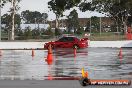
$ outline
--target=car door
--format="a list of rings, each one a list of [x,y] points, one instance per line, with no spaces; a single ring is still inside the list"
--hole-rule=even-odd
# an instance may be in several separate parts
[[[67,42],[67,38],[65,37],[60,38],[59,40],[55,42],[55,47],[58,48],[64,48],[65,46],[64,47],[66,40]]]
[[[63,45],[64,45],[65,48],[72,48],[74,43],[74,38],[72,37],[67,37],[66,40]]]

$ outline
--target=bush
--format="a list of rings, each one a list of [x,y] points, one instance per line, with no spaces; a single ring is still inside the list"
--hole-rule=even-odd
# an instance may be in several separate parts
[[[55,28],[55,36],[58,36],[62,34],[60,29]]]
[[[76,30],[76,34],[80,34],[79,35],[84,33],[84,31],[83,27],[79,27],[77,31]]]
[[[31,29],[27,27],[24,31],[24,39],[31,39],[32,37],[32,33]]]
[[[48,35],[53,36],[54,34],[50,27],[49,26],[48,30],[45,30],[44,35]]]

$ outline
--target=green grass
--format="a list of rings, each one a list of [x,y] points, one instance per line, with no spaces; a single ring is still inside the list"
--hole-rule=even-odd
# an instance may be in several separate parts
[[[107,32],[103,33],[99,34],[101,33],[91,33],[91,35],[92,36],[88,37],[91,41],[115,41],[122,40],[126,40],[125,35],[117,34],[113,32]],[[43,41],[56,40],[56,38],[47,37],[49,38],[45,37],[47,38],[42,38],[35,40],[37,39],[28,39],[25,41],[29,40],[34,41]],[[8,36],[8,34],[4,33],[2,33],[2,40],[7,40]],[[83,35],[86,33],[84,33],[80,35],[76,35],[80,38],[86,37]],[[20,41],[22,41],[21,39]],[[19,41],[19,40],[18,39],[18,41]]]
[[[107,32],[103,33],[99,34],[101,33],[91,33],[91,36],[89,38],[90,40],[95,41],[113,41],[122,40],[126,40],[125,35],[117,34],[113,32]],[[81,38],[84,37],[84,34],[80,36]]]

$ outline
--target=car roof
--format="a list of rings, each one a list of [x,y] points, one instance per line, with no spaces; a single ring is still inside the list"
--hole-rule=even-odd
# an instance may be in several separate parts
[[[59,39],[65,37],[71,37],[79,39],[78,37],[72,34],[64,34],[61,36],[57,38]]]
[[[75,36],[62,36],[65,37],[77,37]]]
[[[73,38],[80,39],[78,37],[74,36],[63,36],[58,39],[65,38]]]

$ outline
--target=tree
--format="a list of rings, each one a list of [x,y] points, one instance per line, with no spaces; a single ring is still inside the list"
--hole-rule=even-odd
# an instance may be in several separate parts
[[[66,10],[70,9],[71,8],[78,5],[81,0],[52,0],[48,2],[49,7],[47,7],[51,9],[49,10],[51,10],[55,13],[56,17],[56,29],[60,28],[59,27],[59,20],[58,20],[60,16],[63,16],[63,12]]]
[[[31,39],[32,37],[32,32],[30,28],[31,27],[27,27],[24,31],[24,39]]]
[[[12,26],[12,18],[11,14],[5,14],[1,17],[2,19],[2,24],[5,24],[5,28],[4,28],[6,33],[10,33],[8,34],[10,35],[11,30],[10,30]],[[19,14],[15,14],[14,23],[16,29],[21,29],[20,28],[21,19]],[[18,33],[17,30],[14,31]],[[9,36],[9,37],[10,37],[11,36]]]
[[[11,14],[5,14],[1,17],[2,19],[2,24],[5,24],[7,26],[11,26]],[[16,25],[19,27],[21,22],[21,18],[19,14],[15,14],[14,23]]]
[[[11,26],[11,15],[7,14],[4,14],[1,18],[2,24],[5,24],[5,28],[8,28],[8,30]]]
[[[91,26],[93,30],[94,28],[94,31],[98,32],[100,30],[98,30],[100,26],[100,24],[99,17],[94,16],[92,17],[91,18]]]
[[[2,28],[1,23],[1,9],[5,4],[7,0],[0,0],[0,41],[1,39],[1,26]]]
[[[35,23],[44,23],[44,20],[47,20],[48,16],[48,14],[46,13],[41,13],[37,11],[33,11],[25,10],[27,11],[22,11],[21,14],[22,18],[25,22],[26,24]]]
[[[42,14],[40,12],[36,11],[32,12],[31,11],[32,23],[38,23],[36,24],[42,23],[43,19],[42,21]],[[35,21],[34,19],[35,17]]]
[[[42,13],[42,20],[44,21],[41,21],[45,24],[47,22],[48,14],[46,13]]]
[[[55,34],[58,34],[56,33],[58,29],[59,31],[59,17],[63,15],[65,3],[66,3],[65,0],[64,1],[60,0],[52,0],[48,2],[49,7],[47,7],[51,9],[49,10],[51,10],[55,13],[56,17],[56,23],[55,30]]]
[[[14,36],[15,28],[15,22],[14,22],[16,11],[20,10],[19,9],[18,4],[21,0],[2,0],[2,5],[4,5],[4,4],[9,2],[13,5],[12,6],[10,9],[12,20],[12,26],[11,31],[11,35],[10,38],[9,36],[10,40],[14,40]]]
[[[80,9],[83,11],[88,11],[86,10],[95,11],[99,11],[97,12],[102,13],[106,15],[107,16],[112,17],[115,21],[117,25],[120,24],[124,26],[123,32],[124,30],[124,32],[126,31],[127,23],[127,22],[129,15],[132,15],[130,12],[132,11],[132,1],[130,0],[93,0],[90,2],[89,0],[89,2],[86,0],[80,4]]]
[[[91,20],[87,21],[86,25],[85,32],[90,32],[90,28],[91,24],[90,21]]]
[[[8,38],[9,36],[8,37],[9,30],[11,27],[11,16],[7,14],[4,14],[1,18],[1,22],[4,26],[5,25],[2,29],[2,31],[5,35],[6,33]]]
[[[53,36],[53,33],[50,27],[46,30],[45,30],[44,34],[47,35]]]
[[[12,5],[11,9],[10,9],[12,20],[12,24],[11,33],[11,37],[10,35],[9,40],[14,40],[15,39],[14,35],[15,36],[14,34],[15,30],[15,19],[14,21],[15,17],[16,11],[20,10],[19,9],[18,3],[22,0],[5,0],[11,3]]]
[[[32,37],[36,39],[38,39],[40,36],[40,30],[38,30],[34,29],[33,31],[32,29]]]
[[[78,33],[79,35],[84,33],[84,31],[83,27],[79,27],[77,31],[76,30],[77,35]]]
[[[70,12],[69,16],[67,16],[68,20],[67,19],[68,23],[67,21],[68,25],[68,31],[70,34],[72,28],[73,29],[75,34],[78,28],[79,28],[79,24],[78,15],[77,11],[74,9],[74,10]]]
[[[23,21],[25,21],[25,23],[28,23],[26,24],[31,23],[31,20],[32,18],[30,13],[32,13],[28,10],[25,11],[22,11],[21,14]]]
[[[2,7],[9,1],[7,0],[0,0],[1,6],[0,7]]]

